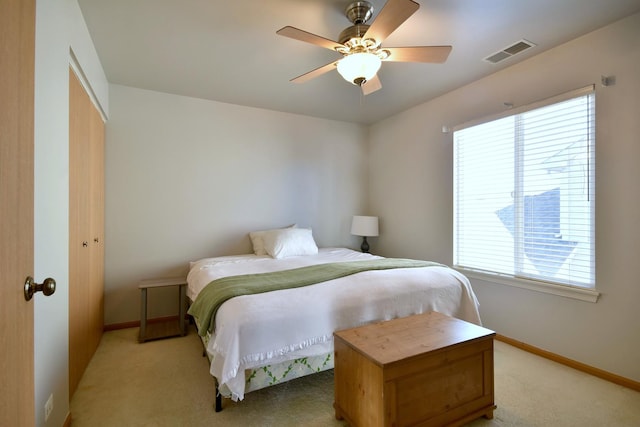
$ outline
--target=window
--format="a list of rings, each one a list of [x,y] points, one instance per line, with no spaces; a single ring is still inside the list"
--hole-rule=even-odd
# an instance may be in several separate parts
[[[593,86],[518,110],[507,116],[462,128],[454,132],[454,263],[457,267],[492,274],[586,288],[595,288],[594,225],[594,142],[595,99]]]

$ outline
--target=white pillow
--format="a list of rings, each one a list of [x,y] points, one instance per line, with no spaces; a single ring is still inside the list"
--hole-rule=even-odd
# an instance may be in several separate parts
[[[309,255],[313,255],[318,253],[318,248],[313,238],[312,229],[296,228],[283,229],[267,231],[263,236],[264,247],[268,255],[276,259],[294,256]]]
[[[283,229],[278,229],[258,231],[250,232],[249,234],[252,244],[253,250],[255,255],[267,255],[267,252],[265,251],[263,238],[264,234],[270,231],[275,231],[285,229],[285,228],[281,228]],[[298,224],[292,224],[286,228],[296,228]]]

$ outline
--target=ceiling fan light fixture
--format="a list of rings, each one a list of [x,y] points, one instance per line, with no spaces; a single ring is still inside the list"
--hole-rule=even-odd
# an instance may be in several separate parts
[[[375,76],[381,65],[381,59],[375,54],[367,52],[363,52],[359,53],[356,53],[346,56],[338,62],[337,69],[341,76],[347,81],[353,84],[360,86]]]

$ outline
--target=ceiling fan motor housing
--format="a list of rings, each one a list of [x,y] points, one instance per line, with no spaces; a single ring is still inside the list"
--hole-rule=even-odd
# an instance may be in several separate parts
[[[373,40],[369,40],[365,41],[363,38],[366,34],[370,26],[365,23],[372,17],[374,10],[373,5],[367,1],[356,1],[349,4],[345,10],[346,17],[354,24],[341,32],[338,39],[339,43],[347,46],[347,52],[338,50],[341,54],[346,54],[363,51],[368,51],[376,48],[379,43]]]
[[[367,1],[356,1],[349,4],[345,10],[346,15],[349,20],[355,25],[360,24],[364,24],[370,19],[374,12],[373,5]]]
[[[369,25],[361,24],[356,24],[349,27],[342,31],[339,36],[338,41],[340,44],[344,44],[348,41],[354,38],[362,38],[368,30]]]

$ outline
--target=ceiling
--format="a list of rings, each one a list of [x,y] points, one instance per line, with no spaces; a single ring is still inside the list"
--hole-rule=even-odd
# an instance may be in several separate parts
[[[174,94],[350,122],[369,124],[393,115],[636,12],[640,11],[640,0],[417,0],[421,8],[385,40],[383,46],[453,45],[453,49],[446,63],[438,64],[384,62],[378,74],[383,89],[363,97],[359,88],[344,81],[335,70],[302,84],[288,82],[293,78],[340,58],[338,54],[314,45],[276,35],[277,30],[288,24],[335,41],[343,29],[351,25],[343,12],[350,0],[269,0],[255,1],[205,0],[78,0],[108,80],[112,83]],[[537,46],[497,64],[491,64],[483,59],[522,39],[532,42]],[[369,0],[374,6],[374,19],[386,0]]]

